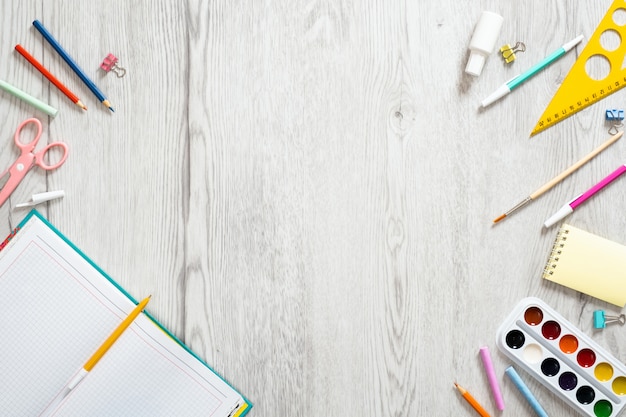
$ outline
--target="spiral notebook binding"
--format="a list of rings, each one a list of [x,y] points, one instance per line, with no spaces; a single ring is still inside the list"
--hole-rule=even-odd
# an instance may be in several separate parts
[[[552,275],[557,266],[560,256],[561,255],[567,239],[567,235],[569,234],[569,229],[561,227],[557,233],[554,243],[547,262],[544,268],[543,274],[544,278],[548,275]]]

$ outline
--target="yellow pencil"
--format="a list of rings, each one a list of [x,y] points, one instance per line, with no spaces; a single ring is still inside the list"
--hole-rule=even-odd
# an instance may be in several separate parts
[[[51,415],[60,403],[80,382],[93,368],[106,353],[122,334],[126,330],[145,308],[150,299],[150,295],[138,304],[131,312],[118,326],[105,341],[88,360],[83,367],[69,383],[64,388],[54,400],[39,417],[46,417]]]

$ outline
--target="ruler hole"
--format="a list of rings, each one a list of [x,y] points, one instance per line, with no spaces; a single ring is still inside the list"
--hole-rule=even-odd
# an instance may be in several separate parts
[[[602,80],[608,76],[610,72],[611,68],[610,62],[605,56],[596,54],[589,57],[585,64],[585,69],[588,76],[594,80],[598,81]]]
[[[626,9],[622,8],[619,8],[614,11],[612,16],[614,23],[618,25],[618,26],[622,26],[626,25]]]
[[[603,32],[600,37],[600,41],[601,45],[605,50],[610,52],[618,49],[621,43],[621,37],[619,33],[612,29],[610,29]]]

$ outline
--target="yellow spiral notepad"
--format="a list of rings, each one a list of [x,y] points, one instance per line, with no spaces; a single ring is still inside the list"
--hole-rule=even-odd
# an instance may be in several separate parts
[[[626,246],[572,226],[568,224],[563,224],[558,231],[553,247],[543,273],[543,278],[622,307],[626,304]]]

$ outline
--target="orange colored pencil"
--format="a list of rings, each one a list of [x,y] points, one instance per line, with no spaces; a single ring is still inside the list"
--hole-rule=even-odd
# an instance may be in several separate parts
[[[469,392],[455,382],[454,384],[461,394],[466,401],[483,417],[491,417],[488,413],[477,401]]]
[[[88,109],[77,96],[72,92],[63,84],[51,73],[39,62],[27,51],[19,44],[15,45],[15,50],[17,51],[29,62],[38,70],[51,82],[69,98],[73,102],[78,106],[86,110]]]

